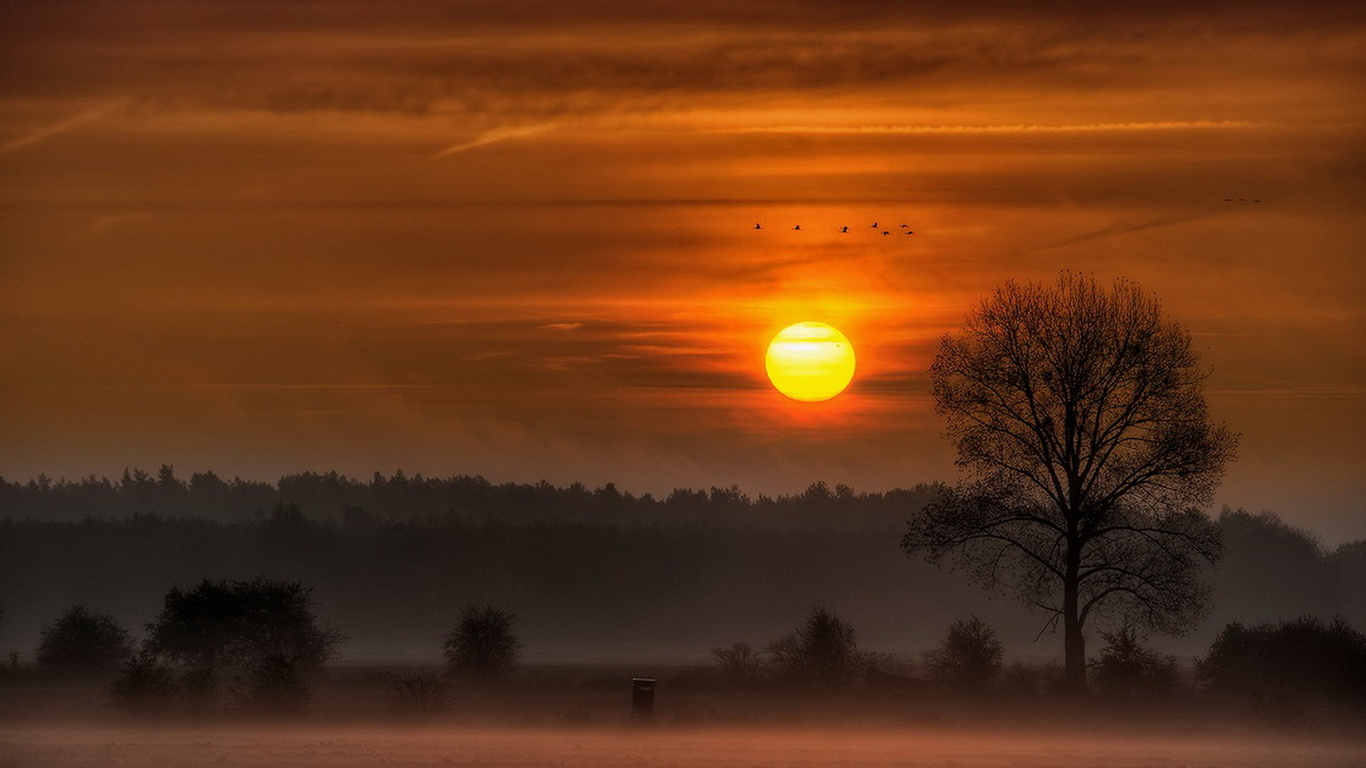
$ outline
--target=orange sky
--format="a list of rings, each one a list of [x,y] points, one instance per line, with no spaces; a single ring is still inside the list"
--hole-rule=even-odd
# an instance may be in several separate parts
[[[263,478],[305,469],[485,474],[494,480],[615,483],[637,492],[738,483],[749,492],[794,492],[817,478],[871,490],[953,477],[952,455],[926,395],[925,374],[936,341],[990,288],[1009,278],[1051,279],[1061,268],[1136,279],[1191,331],[1209,366],[1212,411],[1245,437],[1220,499],[1277,513],[1334,541],[1366,534],[1366,71],[1366,14],[1351,3],[1145,3],[1133,10],[1096,4],[822,3],[665,3],[465,2],[110,2],[6,2],[0,20],[0,476],[112,474],[158,464]],[[838,325],[858,347],[860,370],[848,394],[824,404],[792,404],[763,379],[763,345],[778,328],[808,318]],[[875,236],[873,221],[915,228],[916,236]]]

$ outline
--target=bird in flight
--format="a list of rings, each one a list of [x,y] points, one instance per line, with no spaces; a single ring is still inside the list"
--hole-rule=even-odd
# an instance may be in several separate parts
[[[890,234],[890,232],[886,230],[882,231],[881,234],[885,236]]]
[[[796,225],[791,229],[795,230],[799,230],[801,229],[800,225]]]
[[[879,225],[877,224],[879,223],[875,221],[869,226],[876,229]]]
[[[840,233],[846,233],[850,230],[848,226],[843,226],[839,229]]]
[[[753,229],[758,230],[762,229],[761,225],[759,223],[755,223]]]

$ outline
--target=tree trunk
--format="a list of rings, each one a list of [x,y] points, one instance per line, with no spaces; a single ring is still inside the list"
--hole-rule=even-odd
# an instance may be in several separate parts
[[[1064,656],[1065,665],[1064,674],[1064,685],[1069,692],[1078,695],[1084,695],[1087,691],[1085,642],[1079,608],[1079,595],[1080,547],[1069,541],[1063,590]]]

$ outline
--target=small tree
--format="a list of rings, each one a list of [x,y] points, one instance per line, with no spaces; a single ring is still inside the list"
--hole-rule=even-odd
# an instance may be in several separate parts
[[[132,643],[128,632],[112,616],[92,612],[83,604],[76,604],[65,611],[54,623],[43,628],[36,659],[39,666],[50,671],[86,678],[114,672],[132,653]]]
[[[1003,644],[997,639],[993,628],[974,615],[969,620],[956,620],[951,623],[946,637],[940,648],[926,654],[926,664],[935,679],[943,681],[960,690],[971,693],[984,692],[1001,670],[1003,651]]]
[[[208,705],[225,671],[235,674],[235,697],[239,703],[264,706],[269,709],[291,709],[307,698],[305,678],[337,655],[336,647],[344,637],[335,629],[319,627],[310,590],[297,582],[251,581],[205,581],[187,592],[174,587],[165,597],[163,610],[149,629],[145,650],[154,657],[184,670],[179,683],[189,696],[200,695]]]
[[[724,678],[731,683],[738,685],[747,685],[753,682],[757,677],[760,665],[759,656],[747,642],[735,642],[730,647],[712,649],[711,654],[716,661]]]
[[[766,649],[772,664],[783,675],[794,681],[826,687],[839,687],[852,683],[864,665],[864,660],[858,651],[854,630],[836,615],[821,607],[816,607],[803,625],[770,644]]]
[[[517,667],[522,646],[512,629],[517,614],[491,606],[470,604],[462,609],[456,627],[447,637],[443,646],[448,668],[452,673],[471,676],[487,682],[508,677]]]
[[[1098,658],[1091,661],[1091,667],[1096,685],[1101,692],[1115,696],[1132,698],[1167,694],[1176,688],[1178,683],[1177,663],[1174,656],[1162,654],[1143,646],[1138,633],[1126,624],[1114,633],[1101,633],[1105,643]]]

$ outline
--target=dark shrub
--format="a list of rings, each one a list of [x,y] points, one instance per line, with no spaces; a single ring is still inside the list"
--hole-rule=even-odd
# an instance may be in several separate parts
[[[454,630],[447,636],[443,648],[449,671],[455,674],[470,676],[486,682],[507,678],[516,668],[519,661],[521,644],[511,629],[516,619],[516,614],[491,606],[470,605],[463,608]]]
[[[1003,645],[996,637],[994,629],[973,615],[969,620],[955,620],[950,626],[946,637],[940,648],[927,653],[925,660],[933,678],[942,681],[959,690],[970,693],[979,693],[985,691],[1000,671],[1002,663]]]
[[[336,629],[319,627],[309,589],[296,582],[250,581],[205,581],[191,590],[171,589],[156,622],[147,626],[150,634],[143,648],[148,657],[173,669],[181,707],[187,710],[212,708],[224,674],[233,674],[232,697],[237,706],[275,713],[299,710],[308,702],[307,676],[318,671],[326,661],[336,656],[342,636]]]
[[[297,713],[302,712],[307,705],[310,697],[309,689],[298,667],[291,659],[279,656],[270,656],[263,659],[253,668],[237,679],[234,689],[234,696],[237,706],[252,713],[274,715]]]
[[[724,680],[736,685],[749,685],[757,679],[760,667],[759,654],[746,642],[735,642],[730,647],[712,649],[710,653],[717,663]]]
[[[1303,714],[1306,705],[1314,700],[1344,701],[1359,704],[1366,703],[1366,635],[1356,631],[1339,618],[1329,625],[1318,619],[1305,617],[1292,621],[1248,627],[1238,623],[1229,624],[1218,634],[1207,656],[1196,661],[1196,677],[1214,691],[1239,693],[1249,696],[1266,716],[1279,719],[1293,719]]]
[[[1137,633],[1126,626],[1112,634],[1102,633],[1105,643],[1098,658],[1092,660],[1090,664],[1095,685],[1098,691],[1107,695],[1125,698],[1133,698],[1165,695],[1176,689],[1179,681],[1175,656],[1161,654],[1143,646]]]
[[[795,682],[822,687],[838,687],[847,686],[857,679],[866,664],[864,658],[859,654],[854,631],[848,624],[822,607],[816,607],[803,625],[770,644],[766,649],[770,663],[783,678]]]
[[[182,691],[175,672],[171,667],[158,660],[153,654],[141,652],[128,659],[122,666],[110,689],[116,703],[130,712],[142,714],[164,714],[180,708],[183,704]]]
[[[36,656],[38,666],[49,671],[86,678],[113,673],[132,653],[132,643],[128,632],[112,616],[90,612],[83,603],[71,607],[52,624],[44,627]]]
[[[439,675],[433,673],[412,672],[401,674],[394,674],[390,676],[392,688],[390,699],[397,711],[403,715],[413,719],[423,719],[434,715],[444,710],[447,704],[447,692],[446,685]]]

